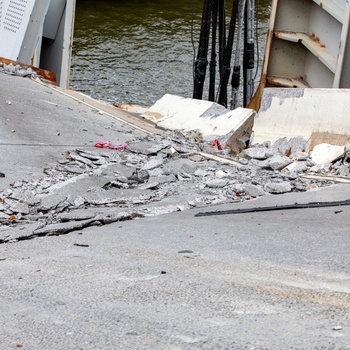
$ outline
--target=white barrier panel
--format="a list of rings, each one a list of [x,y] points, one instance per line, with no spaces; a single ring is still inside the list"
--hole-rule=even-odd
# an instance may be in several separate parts
[[[254,143],[261,143],[265,141],[275,141],[281,138],[285,137],[289,139],[300,136],[309,141],[311,148],[320,143],[327,143],[335,145],[345,145],[350,137],[350,89],[294,89],[272,88],[265,88],[262,101],[262,105],[254,123]]]
[[[0,57],[48,70],[55,73],[58,85],[62,87],[68,87],[69,79],[75,8],[75,0],[0,0]]]
[[[16,61],[28,64],[34,64],[33,59],[35,51],[40,50],[41,42],[41,37],[44,19],[50,4],[50,0],[3,0],[1,15],[0,48],[0,56]],[[40,57],[40,52],[36,53]]]

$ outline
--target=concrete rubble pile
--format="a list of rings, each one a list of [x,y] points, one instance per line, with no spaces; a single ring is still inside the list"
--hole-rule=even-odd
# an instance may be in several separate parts
[[[95,225],[105,225],[113,222],[219,204],[239,202],[256,198],[264,195],[303,191],[331,184],[331,181],[304,180],[301,175],[315,168],[315,163],[306,150],[306,142],[301,139],[281,139],[273,145],[266,144],[254,146],[243,151],[239,156],[229,158],[217,157],[209,152],[219,155],[225,151],[218,152],[205,147],[208,153],[202,153],[204,145],[179,138],[164,138],[154,135],[132,140],[125,151],[105,149],[77,149],[68,151],[67,158],[58,162],[56,167],[45,170],[45,175],[40,181],[28,180],[18,181],[0,193],[0,223],[8,228],[0,237],[0,243],[38,236],[63,234]],[[349,177],[349,165],[346,161],[347,173],[337,162],[331,166],[335,169],[341,169],[342,174]],[[33,229],[27,235],[23,236],[25,226]]]
[[[153,135],[135,138],[122,147],[106,148],[89,148],[67,150],[67,157],[59,161],[55,167],[45,169],[43,177],[39,180],[26,179],[12,183],[8,188],[0,187],[0,226],[7,228],[0,231],[0,243],[8,242],[40,236],[63,234],[96,225],[104,225],[114,222],[147,216],[152,216],[195,208],[200,208],[219,204],[240,202],[267,195],[304,191],[332,184],[335,176],[350,180],[349,165],[349,146],[317,145],[310,154],[307,141],[300,137],[289,139],[283,137],[272,144],[268,142],[252,145],[233,156],[231,147],[222,149],[214,141],[218,141],[215,137],[221,138],[221,145],[226,136],[224,128],[220,136],[207,134],[203,138],[201,133],[181,131],[177,129],[167,133],[168,137]],[[198,116],[200,123],[206,121],[208,130],[219,131],[220,122],[202,112],[209,107],[200,105]],[[36,77],[32,70],[0,63],[0,70],[9,74]],[[254,114],[241,112],[242,121],[249,121],[247,130],[238,125],[241,135],[246,134],[251,127],[250,122]],[[322,179],[304,177],[311,174],[324,175]],[[0,184],[6,174],[0,172]]]
[[[24,77],[33,77],[31,78],[39,77],[38,75],[32,68],[23,66],[18,64],[16,65],[11,64],[7,64],[0,62],[0,72],[3,73]]]

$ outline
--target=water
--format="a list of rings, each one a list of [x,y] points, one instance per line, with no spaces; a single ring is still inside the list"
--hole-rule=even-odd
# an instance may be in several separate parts
[[[193,82],[193,70],[192,66],[194,55],[193,39],[197,49],[203,0],[179,0],[175,1],[153,0],[77,0],[70,87],[101,100],[109,102],[134,103],[144,105],[151,105],[166,93],[170,93],[192,98]],[[256,2],[258,18],[259,45],[261,49],[264,45],[265,41],[270,1],[260,0]],[[260,59],[264,54],[260,49]]]

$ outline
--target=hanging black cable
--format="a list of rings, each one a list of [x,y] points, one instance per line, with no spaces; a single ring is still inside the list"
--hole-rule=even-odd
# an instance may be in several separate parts
[[[250,100],[253,94],[254,80],[253,82],[254,59],[254,23],[254,0],[247,0],[245,12],[245,22],[244,45],[244,56],[243,67],[244,75],[243,73],[244,83],[243,102],[243,106],[246,107]]]
[[[225,0],[219,0],[218,13],[219,11],[219,73],[220,77],[222,75],[223,67],[224,53],[226,45],[226,30],[225,9]]]
[[[231,69],[230,65],[232,54],[234,36],[238,10],[238,0],[234,0],[231,17],[227,42],[224,52],[222,72],[220,79],[220,88],[219,92],[218,103],[226,107],[227,107],[227,88],[229,80]]]
[[[196,57],[196,51],[194,39],[194,0],[192,0],[192,10],[191,27],[191,42],[193,50],[193,82],[195,78],[195,69],[194,69]]]
[[[197,58],[195,62],[195,76],[194,83],[193,98],[198,99],[202,99],[204,83],[206,74],[206,70],[208,63],[207,57],[208,53],[209,42],[210,28],[211,16],[213,0],[205,0],[204,2],[202,20],[200,36],[198,53],[197,54]]]
[[[208,100],[210,101],[214,101],[215,99],[215,88],[216,66],[216,52],[217,30],[217,25],[218,19],[217,21],[218,13],[218,0],[214,0],[213,2],[212,17],[212,39],[211,58],[209,66],[210,77],[209,88],[209,95]]]
[[[232,110],[237,108],[238,102],[238,96],[240,84],[241,64],[241,50],[242,40],[243,28],[244,18],[245,4],[246,0],[239,0],[238,20],[237,23],[237,31],[236,46],[233,71],[232,76],[231,82],[232,92],[230,108]]]

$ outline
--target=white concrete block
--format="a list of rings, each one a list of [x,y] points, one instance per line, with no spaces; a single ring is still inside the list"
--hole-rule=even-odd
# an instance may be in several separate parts
[[[330,163],[344,156],[345,152],[345,148],[344,146],[340,146],[327,144],[320,144],[316,146],[315,146],[311,154],[311,158],[317,165],[321,165],[325,164]]]
[[[231,111],[216,103],[166,94],[159,100],[146,112],[141,115],[154,122],[159,126],[171,130],[178,130],[186,132],[196,130],[205,137],[214,135],[219,136],[229,135],[233,131],[242,125],[246,120],[255,115],[254,111],[250,109],[239,108],[235,110]]]

